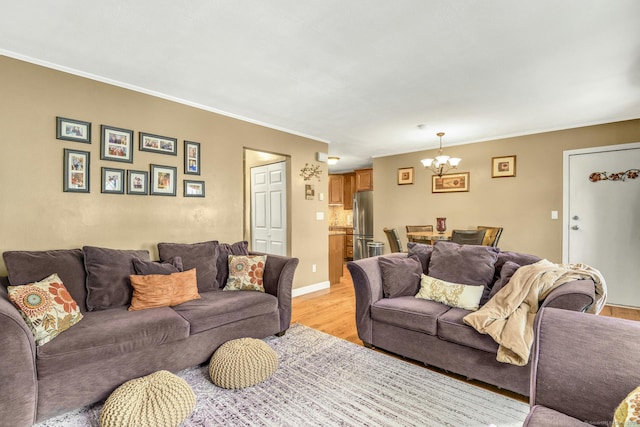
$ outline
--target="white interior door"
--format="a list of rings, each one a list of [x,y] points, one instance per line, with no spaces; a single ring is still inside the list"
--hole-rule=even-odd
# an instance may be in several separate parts
[[[640,214],[640,178],[621,180],[601,179],[594,182],[589,177],[595,173],[617,173],[640,168],[640,143],[636,143],[581,150],[573,150],[565,152],[564,165],[565,183],[564,194],[564,215],[563,262],[568,263],[583,263],[600,270],[606,280],[608,289],[608,303],[619,305],[640,307]]]
[[[286,215],[286,161],[272,164],[251,168],[251,209],[252,223],[251,227],[252,249],[256,251],[286,256],[287,250],[286,244],[287,234],[286,226],[287,222]]]

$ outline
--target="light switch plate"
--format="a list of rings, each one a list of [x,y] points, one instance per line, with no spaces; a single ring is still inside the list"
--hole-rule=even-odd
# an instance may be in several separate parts
[[[553,220],[557,220],[558,218],[558,211],[554,211],[556,210],[552,211],[551,212],[551,219]]]
[[[324,220],[324,212],[316,212],[316,220]]]

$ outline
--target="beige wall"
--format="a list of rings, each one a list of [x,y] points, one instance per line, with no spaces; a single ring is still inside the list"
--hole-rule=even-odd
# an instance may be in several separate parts
[[[244,196],[243,149],[248,148],[283,154],[291,158],[291,255],[300,258],[294,288],[328,281],[328,245],[326,221],[315,221],[317,211],[328,212],[327,202],[304,200],[304,183],[298,172],[305,164],[315,162],[315,152],[328,152],[327,144],[223,116],[181,104],[5,57],[0,55],[0,179],[0,252],[11,250],[43,250],[93,245],[124,249],[147,249],[157,258],[156,242],[196,242],[214,239],[224,242],[234,242],[243,239]],[[100,194],[101,167],[148,170],[151,163],[178,167],[177,197]],[[91,151],[91,194],[63,193],[63,148]],[[100,160],[100,123],[135,130],[134,164]],[[91,145],[55,139],[55,119],[57,115],[91,122],[93,126]],[[178,138],[178,157],[139,151],[137,145],[138,131]],[[201,142],[202,174],[200,178],[183,175],[183,139]],[[206,180],[206,198],[183,198],[182,181],[185,177]],[[322,181],[315,185],[327,188],[326,164]],[[0,274],[6,274],[4,263],[0,261]],[[311,273],[311,264],[317,264],[317,273]]]
[[[388,243],[382,227],[397,227],[405,249],[407,244],[405,224],[435,224],[435,217],[446,217],[448,229],[470,229],[480,225],[505,227],[499,245],[501,249],[535,254],[555,262],[562,262],[563,150],[636,142],[640,141],[640,120],[621,122],[450,147],[444,146],[445,155],[462,158],[458,171],[470,173],[470,192],[431,194],[431,174],[422,167],[420,159],[434,156],[437,149],[374,159],[374,179],[375,187],[374,208],[375,240],[384,241],[388,252]],[[517,176],[512,178],[491,178],[491,157],[517,155]],[[413,185],[397,185],[397,168],[415,167]],[[551,220],[551,210],[559,211],[559,220]]]

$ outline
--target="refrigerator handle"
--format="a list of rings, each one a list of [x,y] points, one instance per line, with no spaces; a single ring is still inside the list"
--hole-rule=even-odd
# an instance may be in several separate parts
[[[358,198],[354,197],[353,202],[353,208],[352,206],[353,212],[353,233],[357,235],[358,233],[359,235],[359,231],[358,222],[359,224],[358,217],[358,206],[357,199]]]

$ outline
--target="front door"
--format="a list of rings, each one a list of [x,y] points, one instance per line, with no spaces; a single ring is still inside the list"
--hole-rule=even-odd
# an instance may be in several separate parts
[[[608,304],[640,307],[640,234],[640,178],[632,171],[640,168],[640,143],[635,143],[586,149],[566,151],[564,155],[564,171],[565,177],[564,208],[563,262],[587,264],[599,270],[606,280],[608,289]],[[618,174],[617,178],[611,174]]]
[[[251,228],[252,250],[272,254],[286,256],[287,252],[286,241],[287,237],[286,226],[287,222],[286,215],[286,161],[251,168]]]

